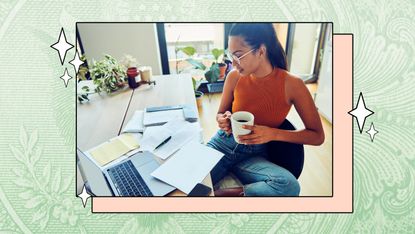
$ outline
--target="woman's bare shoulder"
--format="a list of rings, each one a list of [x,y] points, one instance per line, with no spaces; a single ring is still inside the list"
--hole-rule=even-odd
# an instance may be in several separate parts
[[[226,81],[224,81],[230,85],[230,86],[234,87],[238,81],[240,77],[240,73],[235,69],[232,70],[228,73],[226,77]]]
[[[292,102],[295,97],[296,96],[301,95],[299,96],[303,95],[303,91],[306,90],[306,87],[303,80],[298,76],[294,74],[287,71],[283,71],[286,73],[284,77],[285,77],[285,88],[287,101],[288,101]]]
[[[298,76],[294,74],[287,71],[283,71],[285,72],[285,85],[292,86],[297,86],[303,84],[304,84],[303,80]]]

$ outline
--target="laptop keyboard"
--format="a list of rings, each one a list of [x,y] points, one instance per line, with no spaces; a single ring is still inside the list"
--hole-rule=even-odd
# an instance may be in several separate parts
[[[116,183],[119,192],[121,196],[153,196],[153,195],[148,187],[145,183],[141,176],[136,169],[131,161],[127,161],[114,167],[108,170],[110,176],[114,183]]]

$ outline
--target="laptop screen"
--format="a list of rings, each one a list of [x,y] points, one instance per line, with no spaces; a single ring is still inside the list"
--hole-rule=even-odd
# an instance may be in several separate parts
[[[77,149],[78,165],[82,175],[83,179],[88,183],[92,193],[96,196],[113,196],[113,195],[107,184],[106,180],[100,168],[86,155],[78,148]]]

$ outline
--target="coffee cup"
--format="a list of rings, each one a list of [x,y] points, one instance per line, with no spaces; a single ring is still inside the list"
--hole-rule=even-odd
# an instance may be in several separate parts
[[[242,128],[243,125],[254,125],[254,116],[252,113],[244,111],[238,111],[240,112],[236,112],[231,115],[231,123],[232,131],[234,138],[237,143],[240,143],[238,139],[238,136],[242,135],[246,135],[250,133],[251,131],[252,130]]]

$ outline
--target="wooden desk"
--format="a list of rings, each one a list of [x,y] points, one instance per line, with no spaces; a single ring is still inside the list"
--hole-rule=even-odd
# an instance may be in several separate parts
[[[109,95],[102,93],[101,95],[95,94],[89,95],[90,101],[81,104],[77,103],[77,146],[83,151],[88,150],[118,135],[120,130],[121,125],[128,107],[129,101],[133,92],[130,88],[125,90],[117,92],[116,94]]]
[[[147,89],[144,86],[134,90],[128,89],[113,95],[90,95],[90,101],[82,104],[77,103],[77,147],[84,151],[88,150],[118,135],[121,129],[125,126],[136,110],[142,110],[146,107],[153,106],[176,105],[186,104],[192,106],[197,113],[196,99],[193,90],[191,77],[189,74],[171,75],[154,76],[152,79],[156,81],[156,85]],[[210,173],[202,182],[213,189]],[[187,196],[183,193],[177,190],[168,195],[177,196]],[[83,182],[78,179],[78,185],[82,186]],[[161,159],[155,158],[162,163]],[[213,190],[210,196],[213,196]]]

